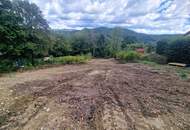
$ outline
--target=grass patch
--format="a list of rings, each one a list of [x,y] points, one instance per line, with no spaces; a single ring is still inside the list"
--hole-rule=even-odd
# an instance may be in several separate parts
[[[0,117],[0,126],[1,126],[7,123],[8,121],[8,115],[6,114],[1,114]]]
[[[137,62],[144,64],[153,66],[157,66],[160,65],[154,62],[148,61],[144,61],[140,60]]]
[[[172,71],[178,75],[181,79],[186,80],[190,78],[190,68],[183,68],[174,66],[164,65],[159,64],[154,62],[149,61],[145,61],[139,60],[138,63],[141,63],[155,68],[156,69],[161,70]]]
[[[86,55],[82,56],[71,56],[57,57],[50,57],[46,62],[49,64],[78,64],[85,63],[92,58],[89,56],[84,56]]]
[[[190,69],[188,68],[179,68],[175,70],[177,71],[176,72],[181,79],[185,80],[189,78],[190,76]]]
[[[187,77],[188,77],[186,73],[182,72],[178,73],[179,77],[181,77],[183,79],[187,79]]]

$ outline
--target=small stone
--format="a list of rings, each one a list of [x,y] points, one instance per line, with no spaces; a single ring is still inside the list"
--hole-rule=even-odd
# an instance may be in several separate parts
[[[46,111],[49,112],[50,110],[50,108],[47,108]]]

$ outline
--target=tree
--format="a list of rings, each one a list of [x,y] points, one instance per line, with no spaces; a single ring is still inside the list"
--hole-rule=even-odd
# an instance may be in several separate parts
[[[119,28],[114,28],[110,39],[109,51],[111,52],[111,56],[115,56],[116,53],[120,50],[121,50],[122,40],[121,33],[121,29]]]
[[[13,10],[11,1],[7,0],[1,0],[0,3],[0,47],[1,59],[8,59],[14,61],[19,57],[22,55],[23,51],[22,49],[24,48],[25,36],[26,36],[25,31],[19,24],[22,20],[23,19],[16,15],[15,14]]]
[[[155,52],[156,46],[153,44],[148,44],[144,47],[146,48],[146,52],[149,53]]]
[[[96,35],[93,31],[92,29],[90,32],[89,30],[89,37],[88,35],[89,39],[88,39],[90,44],[92,45],[91,48],[92,52],[92,56],[95,56],[96,55],[96,51],[95,53],[97,47],[96,43],[97,43],[96,39],[97,41],[96,36]]]
[[[56,40],[55,43],[50,51],[50,54],[54,56],[64,56],[72,54],[71,53],[71,44],[68,43],[62,36],[58,36],[57,38],[56,36]]]
[[[129,36],[125,37],[124,38],[122,42],[121,48],[124,50],[125,49],[126,50],[128,46],[128,45],[133,44],[137,41],[136,38],[137,37],[127,37]]]
[[[190,64],[190,38],[181,38],[183,39],[179,39],[174,41],[170,44],[169,45],[167,55],[170,62],[178,62]]]
[[[73,50],[72,54],[76,55],[80,54],[84,54],[91,53],[91,47],[92,47],[85,37],[81,36],[77,36],[73,37],[73,39],[71,45],[72,43],[72,50]]]
[[[26,54],[23,55],[26,56],[31,59],[32,64],[34,64],[34,58],[37,57],[41,57],[47,55],[50,45],[48,45],[50,39],[48,34],[49,32],[49,25],[48,25],[46,20],[43,17],[42,13],[39,8],[38,6],[33,3],[29,3],[29,1],[25,0],[14,0],[13,3],[13,9],[16,15],[22,17],[23,21],[19,24],[26,29],[27,38],[27,42],[25,45]]]
[[[95,57],[105,57],[106,55],[106,45],[107,47],[105,36],[101,34],[98,38],[97,43],[97,47],[95,49]]]
[[[162,55],[166,55],[167,49],[168,49],[168,45],[167,41],[163,40],[161,41],[159,41],[157,42],[156,53]]]
[[[1,61],[5,60],[9,60],[12,65],[16,62],[21,59],[31,59],[32,64],[34,64],[34,58],[39,56],[46,55],[47,55],[48,49],[48,45],[49,39],[47,33],[46,33],[49,27],[47,23],[44,18],[43,20],[42,14],[38,7],[34,4],[32,4],[27,1],[17,0],[13,1],[7,0],[0,0],[0,55]]]
[[[49,29],[49,26],[46,20],[44,19],[41,11],[37,5],[33,3],[29,3],[29,1],[25,0],[14,0],[13,3],[13,9],[17,15],[23,18],[22,26],[23,26],[27,29],[31,31],[34,30],[48,31],[46,30]]]

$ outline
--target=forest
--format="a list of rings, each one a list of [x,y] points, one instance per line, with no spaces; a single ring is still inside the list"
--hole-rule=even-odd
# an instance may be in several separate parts
[[[1,0],[0,3],[0,70],[2,71],[11,70],[15,70],[21,66],[36,66],[40,64],[44,64],[42,59],[45,57],[56,57],[69,56],[88,55],[94,57],[101,58],[116,58],[127,59],[131,59],[130,56],[145,60],[152,60],[159,63],[164,59],[164,63],[173,62],[187,63],[188,65],[190,62],[190,39],[188,36],[178,35],[151,35],[139,33],[126,29],[118,27],[112,28],[101,27],[93,29],[73,30],[56,30],[50,28],[39,7],[35,4],[27,1],[17,0],[9,1],[11,0]],[[146,55],[139,57],[135,50],[144,48]]]

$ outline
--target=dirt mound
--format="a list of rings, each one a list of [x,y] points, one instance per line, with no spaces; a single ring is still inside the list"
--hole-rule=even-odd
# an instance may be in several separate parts
[[[79,68],[74,66],[69,69],[73,70],[62,74],[53,75],[51,79],[45,80],[37,80],[18,84],[13,87],[15,96],[19,96],[26,95],[32,98],[27,104],[23,111],[19,110],[20,114],[15,114],[15,120],[14,129],[66,129],[97,130],[95,129],[104,130],[102,129],[110,130],[114,129],[123,130],[186,130],[190,129],[190,86],[189,82],[181,81],[177,76],[153,69],[143,65],[134,63],[128,64],[119,64],[111,60],[93,60],[92,62]],[[10,125],[9,128],[14,127]]]

